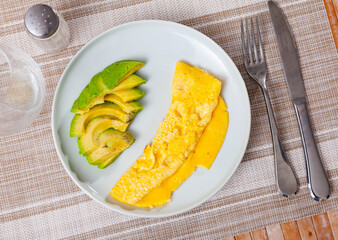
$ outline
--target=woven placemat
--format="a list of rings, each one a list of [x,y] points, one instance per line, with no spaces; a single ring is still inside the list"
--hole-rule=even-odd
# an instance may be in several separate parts
[[[310,115],[319,150],[332,187],[332,197],[327,201],[319,203],[311,199],[307,190],[305,166],[303,152],[294,111],[288,94],[270,18],[265,0],[203,0],[179,0],[165,1],[137,0],[91,1],[87,0],[67,1],[58,0],[45,2],[61,12],[70,26],[72,37],[71,44],[62,52],[48,55],[32,44],[23,28],[23,16],[26,10],[37,1],[3,0],[0,4],[0,41],[6,44],[18,47],[33,57],[38,63],[46,79],[46,97],[44,106],[37,120],[26,130],[16,135],[0,138],[0,239],[91,239],[95,238],[136,239],[217,239],[261,228],[269,224],[285,222],[338,208],[338,163],[337,159],[338,131],[338,79],[337,74],[338,58],[323,1],[317,0],[277,0],[287,16],[298,47],[306,90]],[[55,90],[61,75],[66,66],[79,49],[100,33],[120,24],[141,19],[159,19],[178,22],[197,29],[213,39],[229,54],[241,72],[247,86],[252,108],[252,127],[250,141],[242,163],[232,178],[217,194],[200,206],[186,213],[170,217],[156,219],[129,217],[107,209],[92,200],[74,184],[62,166],[54,147],[51,131],[51,108]],[[240,42],[240,19],[258,14],[269,71],[268,76],[268,87],[284,145],[300,184],[300,192],[289,201],[277,193],[274,183],[272,144],[265,105],[260,89],[247,75],[243,66]]]

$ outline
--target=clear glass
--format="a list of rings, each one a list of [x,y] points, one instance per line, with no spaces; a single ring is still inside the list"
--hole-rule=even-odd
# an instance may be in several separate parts
[[[32,123],[39,114],[44,101],[45,93],[45,81],[38,65],[32,58],[20,50],[0,43],[0,136],[7,136],[18,132],[24,129]]]
[[[69,27],[62,15],[57,12],[56,13],[59,18],[59,26],[56,32],[51,36],[47,38],[43,39],[36,38],[34,37],[30,34],[28,34],[33,40],[36,45],[47,52],[61,51],[69,45],[71,37]]]

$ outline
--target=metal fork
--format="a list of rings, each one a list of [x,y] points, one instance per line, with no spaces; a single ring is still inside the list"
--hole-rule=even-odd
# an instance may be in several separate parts
[[[259,26],[257,16],[256,19],[256,32],[258,40],[259,54],[257,48],[253,20],[251,17],[251,38],[247,18],[246,21],[246,42],[244,32],[243,19],[241,22],[241,33],[242,43],[243,59],[245,67],[248,73],[260,86],[263,92],[266,104],[269,120],[273,144],[275,164],[275,174],[277,189],[284,197],[289,197],[295,194],[299,188],[294,174],[282,146],[273,112],[272,107],[268,93],[266,83],[267,69],[262,44]],[[248,48],[248,57],[247,54],[247,50]]]

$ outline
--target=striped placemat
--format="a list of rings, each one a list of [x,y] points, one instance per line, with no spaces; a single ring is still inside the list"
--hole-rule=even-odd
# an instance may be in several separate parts
[[[217,239],[259,229],[271,224],[285,222],[338,208],[338,163],[337,159],[338,131],[338,88],[337,73],[338,59],[325,7],[324,2],[319,0],[281,0],[277,1],[284,11],[291,27],[298,47],[311,118],[320,153],[332,187],[332,197],[327,201],[319,203],[312,200],[308,194],[303,152],[294,111],[288,94],[271,22],[265,0],[173,0],[169,1],[159,0],[79,0],[73,1],[51,0],[45,1],[63,14],[70,27],[72,35],[71,44],[61,53],[47,54],[32,44],[23,28],[23,15],[30,6],[41,1],[2,0],[0,4],[0,41],[6,44],[18,47],[33,57],[38,63],[46,79],[46,99],[40,116],[29,128],[18,134],[0,139],[0,239],[85,239],[104,238],[127,239]],[[51,133],[51,108],[55,89],[62,73],[66,66],[79,49],[100,33],[120,24],[143,19],[158,19],[178,22],[194,28],[212,38],[229,54],[241,72],[247,86],[252,108],[252,129],[249,144],[242,163],[233,177],[217,194],[200,206],[186,213],[170,217],[155,219],[129,217],[107,209],[92,200],[75,185],[62,167],[55,150]],[[278,194],[274,185],[273,156],[270,132],[265,105],[260,89],[247,75],[242,62],[240,39],[240,19],[255,15],[259,16],[268,66],[268,85],[274,109],[281,133],[281,137],[300,184],[300,192],[293,198],[288,200]]]

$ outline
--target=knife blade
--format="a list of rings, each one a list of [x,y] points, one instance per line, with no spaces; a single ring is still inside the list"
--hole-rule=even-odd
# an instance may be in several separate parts
[[[320,201],[328,198],[330,194],[330,190],[328,180],[320,158],[320,157],[314,138],[307,111],[305,93],[305,89],[302,76],[299,59],[295,43],[287,22],[281,9],[271,0],[268,1],[268,6],[272,21],[276,37],[281,60],[289,91],[296,113],[299,128],[303,146],[307,172],[307,178],[310,194],[314,200]]]
[[[292,36],[287,23],[280,9],[273,1],[269,1],[268,4],[274,28],[277,40],[282,63],[285,75],[287,79],[287,83],[289,87],[290,93],[292,100],[300,98],[305,98],[305,88],[303,82],[297,50]]]

